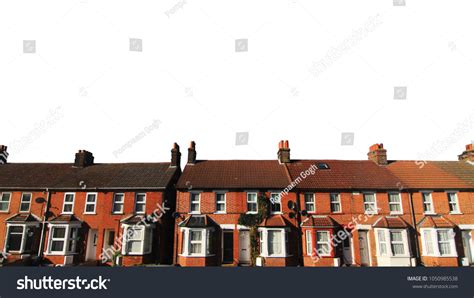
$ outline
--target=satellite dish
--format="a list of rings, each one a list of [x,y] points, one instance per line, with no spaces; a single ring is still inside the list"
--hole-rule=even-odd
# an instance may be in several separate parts
[[[295,206],[295,203],[294,202],[290,200],[287,205],[289,209],[294,210]]]
[[[290,212],[289,215],[289,216],[291,219],[295,218],[295,213],[294,212]]]
[[[46,200],[44,198],[40,197],[39,197],[35,199],[35,202],[39,204],[42,204],[46,202]]]
[[[303,216],[308,216],[308,212],[306,210],[302,210],[301,213]]]
[[[173,218],[175,219],[180,217],[180,214],[177,212],[173,212],[172,215]]]

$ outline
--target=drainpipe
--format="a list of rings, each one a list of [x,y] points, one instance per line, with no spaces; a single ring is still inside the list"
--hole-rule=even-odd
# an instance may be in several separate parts
[[[302,238],[301,215],[300,210],[301,212],[300,199],[300,192],[296,190],[296,208],[295,215],[298,235],[297,236],[297,240],[298,246],[297,244],[298,252],[298,264],[302,266],[304,266],[303,252],[302,249]]]
[[[45,237],[46,223],[46,219],[49,208],[51,197],[51,193],[49,189],[47,188],[46,187],[47,197],[47,198],[43,213],[43,217],[42,224],[40,240],[38,255],[39,259],[40,258],[43,256]]]
[[[415,235],[415,254],[417,262],[420,260],[419,244],[418,231],[416,224],[415,211],[414,213],[413,203],[413,199],[412,194],[409,190],[408,192],[409,196],[410,210],[411,210],[412,224],[414,228],[415,232],[414,237]]]

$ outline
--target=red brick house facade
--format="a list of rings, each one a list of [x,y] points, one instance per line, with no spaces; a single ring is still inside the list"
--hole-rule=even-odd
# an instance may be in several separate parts
[[[6,264],[31,264],[48,263],[56,265],[85,264],[119,264],[127,266],[151,263],[171,264],[174,220],[171,215],[174,211],[176,198],[174,186],[181,172],[179,147],[175,144],[173,149],[171,163],[147,163],[105,164],[95,163],[92,153],[82,150],[77,153],[74,164],[49,164],[45,163],[27,164],[7,163],[6,157],[0,165],[0,249],[7,253]],[[1,146],[0,150],[7,158],[6,147]]]
[[[474,221],[474,174],[472,145],[468,145],[457,161],[431,161],[422,163],[415,161],[390,161],[382,144],[371,146],[366,160],[290,160],[288,141],[279,144],[278,160],[228,160],[206,161],[196,160],[195,146],[192,142],[189,152],[190,157],[177,186],[177,201],[175,257],[175,263],[182,266],[235,265],[245,265],[249,263],[247,250],[251,250],[248,238],[249,227],[239,224],[239,216],[255,210],[255,197],[262,196],[271,202],[274,195],[282,194],[280,204],[259,227],[257,265],[266,266],[443,266],[468,266],[474,263],[473,225]]]

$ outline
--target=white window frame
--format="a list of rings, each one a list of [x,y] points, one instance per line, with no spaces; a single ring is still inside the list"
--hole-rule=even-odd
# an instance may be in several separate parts
[[[62,214],[72,214],[74,213],[75,197],[75,193],[74,193],[69,192],[64,194],[63,203]],[[71,211],[65,211],[66,204],[67,205],[71,205]],[[72,195],[72,202],[66,202],[66,198]]]
[[[10,209],[10,205],[11,201],[12,193],[8,192],[3,192],[5,193],[0,193],[0,202],[2,203],[6,203],[7,207],[6,210],[0,210],[0,213],[9,213]],[[8,195],[8,199],[7,201],[3,201],[3,199],[4,195]]]
[[[146,193],[135,193],[134,211],[135,214],[146,214],[146,205],[147,197]],[[138,205],[143,206],[143,211],[138,211],[137,207],[140,206]],[[138,202],[138,198],[141,197],[143,197],[143,202]]]
[[[342,213],[342,206],[340,193],[330,193],[330,207],[331,213]],[[339,211],[333,211],[332,204],[337,204],[339,207]],[[333,200],[333,195],[336,199],[337,200]]]
[[[403,210],[402,197],[400,192],[388,192],[388,198],[389,210],[391,215],[399,215],[403,214]],[[399,201],[397,202],[390,202],[390,197],[391,195],[395,195],[397,196]],[[397,205],[400,207],[400,211],[392,211],[390,207],[393,205]]]
[[[270,199],[272,199],[273,196],[276,195],[276,198],[273,200],[270,200],[270,214],[283,214],[282,209],[281,195],[280,197],[279,197],[280,193],[278,192],[271,192],[270,195]],[[279,211],[273,211],[273,206],[276,206],[277,204],[280,206],[279,209]],[[278,203],[276,199],[279,198],[279,201],[278,199]]]
[[[225,214],[227,211],[227,193],[224,191],[216,191],[215,194],[216,212],[214,213],[219,214]],[[219,203],[224,205],[224,210],[222,211],[218,210]],[[219,195],[223,195],[223,201],[218,201],[218,199]]]
[[[261,247],[260,256],[269,258],[278,257],[285,257],[289,256],[287,249],[287,244],[289,228],[258,228],[258,231],[262,233],[260,235],[260,239]],[[279,254],[275,254],[269,255],[269,251],[268,231],[276,231],[281,232],[281,238],[282,236],[281,243],[281,253]]]
[[[19,210],[20,213],[25,213],[29,212],[31,208],[31,204],[32,198],[33,197],[32,193],[22,193],[20,201]],[[22,210],[22,204],[25,204],[28,203],[28,209],[26,210]],[[27,202],[22,199],[27,195],[29,195],[29,201]]]
[[[199,192],[190,192],[190,205],[189,214],[200,214],[201,212],[201,193]],[[197,211],[192,211],[192,208],[193,204],[198,206]],[[197,197],[197,200],[193,200],[193,196]]]
[[[313,252],[312,237],[312,230],[306,230],[305,234],[306,246],[306,253],[308,256],[312,256]]]
[[[49,230],[48,235],[48,244],[46,252],[47,255],[73,255],[78,254],[77,250],[77,246],[80,238],[79,234],[80,232],[80,224],[49,224],[48,226]],[[62,238],[53,238],[53,228],[65,228],[65,236]],[[63,251],[51,251],[52,241],[63,241]],[[77,229],[77,234],[75,238],[70,238],[70,233],[72,229]],[[71,250],[68,249],[69,243],[71,241],[73,241],[73,249]]]
[[[246,194],[247,212],[245,213],[250,214],[257,214],[258,212],[258,193],[256,192],[247,192]],[[255,204],[256,208],[255,207],[256,211],[249,211],[249,204]],[[255,201],[251,200],[249,200],[249,195],[255,195]]]
[[[331,242],[331,234],[329,231],[325,230],[317,230],[315,231],[316,237],[316,241],[315,250],[318,256],[331,256],[332,249]],[[325,253],[320,253],[318,249],[318,245],[320,244],[326,244],[328,247],[328,251]],[[327,234],[327,241],[321,241],[318,236],[318,233],[323,233]]]
[[[134,225],[122,224],[123,231],[122,240],[122,255],[144,255],[148,254],[152,252],[153,240],[153,226],[147,226],[135,224]],[[128,243],[132,241],[135,242],[140,242],[140,251],[136,252],[129,251],[128,247]],[[141,234],[139,239],[129,239],[130,236],[134,234],[136,230],[140,230]],[[149,245],[145,246],[146,242]]]
[[[461,214],[460,206],[458,196],[458,192],[456,191],[449,191],[447,192],[449,208],[450,210],[453,203],[456,207],[456,210],[453,210],[448,213],[453,214]],[[454,201],[450,200],[452,199],[451,195],[454,195]]]
[[[421,228],[420,231],[422,239],[422,256],[447,257],[456,257],[458,256],[456,248],[455,239],[455,234],[453,229],[447,228]],[[438,234],[439,231],[447,231],[449,238],[448,240],[450,244],[450,254],[441,255],[439,247],[439,243]],[[429,233],[431,237],[431,249],[432,253],[428,253],[426,245],[426,238],[425,233]]]
[[[114,193],[113,196],[112,214],[122,214],[124,213],[125,199],[125,194],[123,193]],[[121,206],[120,211],[114,211],[116,205],[120,205]],[[117,197],[121,196],[121,200],[119,201],[116,200]]]
[[[376,242],[376,255],[380,257],[389,257],[394,258],[401,257],[403,258],[410,257],[411,253],[409,247],[409,242],[407,229],[397,229],[379,228],[375,228],[374,231]],[[392,240],[391,233],[394,232],[402,232],[402,239],[401,244],[403,244],[404,254],[395,255],[392,248],[392,243],[400,244],[399,240],[396,242]],[[383,254],[380,249],[380,245],[385,244],[386,249],[386,253]],[[380,241],[379,233],[383,233],[384,237],[384,241]]]
[[[377,197],[375,192],[365,192],[364,191],[363,196],[364,213],[373,215],[374,214],[378,214],[377,201]],[[366,195],[373,195],[374,201],[375,202],[366,202]],[[366,205],[373,205],[374,206],[373,211],[367,210],[366,209]]]
[[[98,193],[86,193],[85,205],[84,210],[84,214],[96,214],[96,209],[97,203]],[[94,200],[93,202],[89,202],[88,200],[89,196],[94,196]],[[93,207],[93,211],[87,211],[87,207],[89,206],[92,205]]]
[[[423,209],[424,214],[436,214],[435,211],[434,204],[431,191],[422,191],[421,193],[422,197],[422,201]],[[425,205],[427,205],[431,206],[431,210],[428,210],[430,211],[425,210]],[[425,202],[425,195],[427,195],[427,197],[429,200]]]
[[[316,213],[316,203],[315,194],[313,193],[304,193],[304,200],[305,210],[309,213]],[[309,202],[306,201],[306,197],[308,196],[311,196],[312,200]],[[312,204],[313,210],[311,211],[309,211],[308,206],[311,206]]]
[[[34,227],[38,228],[39,224],[28,223],[22,224],[13,224],[7,223],[6,228],[6,233],[3,252],[4,251],[8,253],[17,253],[22,254],[25,252],[25,248],[27,235],[27,228]],[[9,250],[7,251],[9,235],[10,235],[10,228],[12,227],[22,227],[22,237],[20,246],[20,250]]]
[[[208,228],[180,228],[182,235],[182,250],[180,256],[191,257],[203,257],[214,256],[210,252],[210,240],[211,234],[214,230],[214,228],[210,227]],[[200,241],[201,243],[201,253],[191,253],[191,247],[190,232],[192,231],[197,232],[201,232],[202,236]]]

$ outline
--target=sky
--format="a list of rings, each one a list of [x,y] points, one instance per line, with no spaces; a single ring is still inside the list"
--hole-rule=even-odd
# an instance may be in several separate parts
[[[472,80],[474,65],[474,2],[460,0],[447,5],[446,1],[381,0],[367,1],[303,1],[299,0],[259,1],[91,1],[20,1],[2,2],[0,12],[0,144],[8,145],[9,162],[73,162],[75,152],[81,148],[93,152],[96,162],[146,162],[169,161],[173,142],[179,143],[185,161],[190,141],[195,140],[198,159],[276,159],[278,141],[289,140],[292,159],[366,159],[369,146],[375,143],[384,143],[389,159],[416,160],[454,160],[474,138],[474,112]]]

